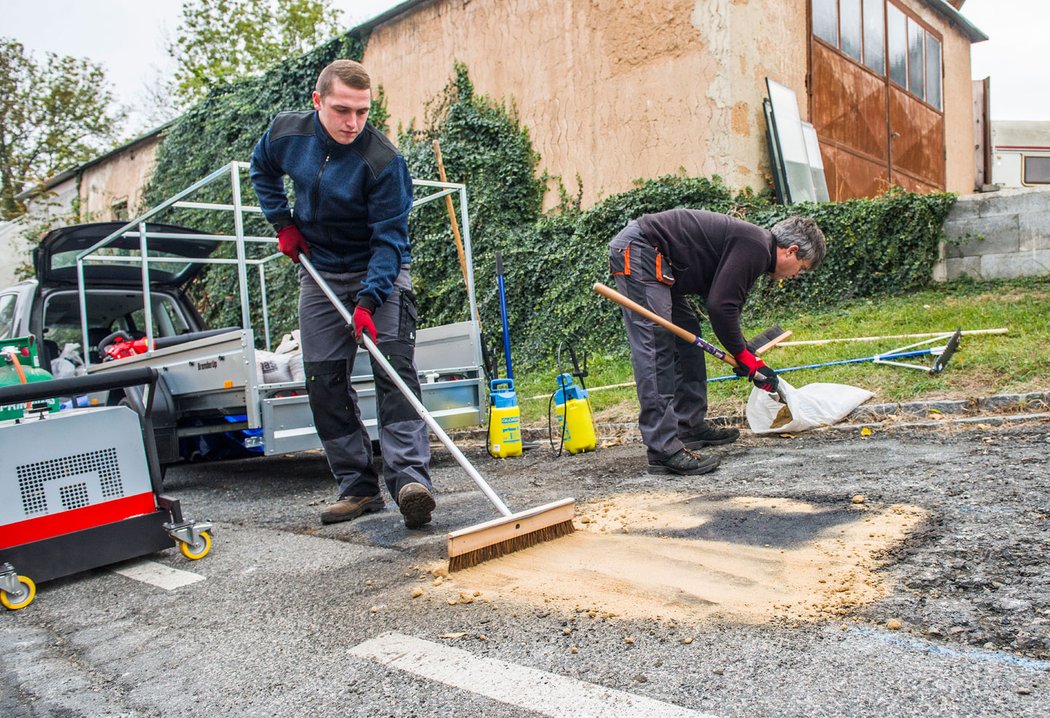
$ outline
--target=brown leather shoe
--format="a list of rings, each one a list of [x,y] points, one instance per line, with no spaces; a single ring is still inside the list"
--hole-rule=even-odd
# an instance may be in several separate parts
[[[398,495],[398,502],[399,508],[404,518],[404,524],[407,529],[419,529],[431,521],[431,514],[436,505],[435,501],[430,491],[424,486],[417,482],[411,482],[402,487]]]
[[[360,497],[351,496],[341,498],[327,508],[320,514],[322,524],[328,524],[350,520],[367,513],[372,513],[382,511],[385,505],[381,495]]]

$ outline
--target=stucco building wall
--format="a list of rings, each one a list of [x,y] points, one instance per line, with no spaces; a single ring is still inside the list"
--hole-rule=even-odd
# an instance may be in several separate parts
[[[101,162],[85,167],[80,178],[80,217],[82,222],[104,221],[134,217],[141,208],[142,196],[155,166],[156,155],[162,136],[158,133],[147,137]],[[125,211],[117,212],[114,204],[124,201]]]
[[[424,123],[425,105],[449,82],[454,59],[466,64],[478,92],[514,102],[541,156],[541,168],[562,177],[568,189],[575,192],[577,173],[583,178],[583,205],[630,187],[633,180],[680,172],[695,175],[720,175],[732,186],[766,187],[769,170],[762,105],[767,75],[796,90],[804,117],[808,34],[805,3],[774,3],[751,0],[660,0],[634,4],[611,0],[566,3],[556,0],[436,0],[413,9],[373,30],[364,58],[365,65],[386,90],[392,126]]]
[[[680,172],[692,175],[720,175],[733,187],[767,188],[771,181],[762,104],[767,76],[795,90],[802,118],[808,119],[807,75],[810,32],[806,0],[649,0],[643,3],[597,0],[567,3],[554,0],[434,0],[410,9],[373,30],[363,61],[387,92],[392,127],[425,124],[425,106],[450,80],[454,60],[466,63],[477,91],[515,104],[541,156],[541,168],[561,177],[571,193],[575,191],[577,174],[583,179],[583,205],[628,188],[635,179]],[[973,192],[974,183],[969,39],[920,0],[902,0],[903,4],[943,36],[946,184],[948,191]]]

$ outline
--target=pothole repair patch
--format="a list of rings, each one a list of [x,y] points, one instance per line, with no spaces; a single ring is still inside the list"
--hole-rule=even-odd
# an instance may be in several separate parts
[[[757,623],[773,620],[810,621],[840,616],[887,594],[891,587],[876,571],[890,550],[899,545],[927,516],[922,509],[906,504],[875,508],[862,504],[823,505],[781,498],[741,497],[715,501],[678,494],[624,494],[580,506],[574,534],[448,576],[436,566],[434,588],[448,603],[481,601],[527,604],[544,608],[595,615],[691,622],[713,619]]]

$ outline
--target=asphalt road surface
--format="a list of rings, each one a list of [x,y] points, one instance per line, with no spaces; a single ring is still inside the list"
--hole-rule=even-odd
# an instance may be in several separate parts
[[[1050,424],[1045,419],[997,426],[982,423],[931,428],[878,427],[870,437],[853,430],[818,431],[790,438],[746,438],[720,450],[722,468],[707,476],[678,479],[646,475],[643,448],[632,440],[590,454],[557,458],[546,448],[531,449],[523,458],[496,462],[474,444],[467,453],[514,510],[572,496],[581,502],[634,492],[668,491],[713,500],[743,496],[776,497],[838,507],[863,494],[868,507],[914,504],[929,516],[907,541],[882,557],[880,577],[894,587],[884,598],[825,620],[744,622],[712,619],[697,623],[574,613],[554,607],[468,597],[454,605],[437,597],[433,569],[445,555],[445,533],[496,516],[446,451],[436,448],[433,470],[439,507],[431,528],[407,533],[394,510],[323,528],[317,514],[335,494],[322,456],[315,454],[174,466],[165,485],[190,516],[216,522],[212,554],[192,563],[172,549],[136,562],[41,584],[35,601],[23,610],[0,614],[0,707],[4,716],[284,716],[313,715],[412,716],[1011,716],[1047,716],[1050,697]],[[725,541],[777,543],[779,529],[756,518],[748,531],[725,534]]]

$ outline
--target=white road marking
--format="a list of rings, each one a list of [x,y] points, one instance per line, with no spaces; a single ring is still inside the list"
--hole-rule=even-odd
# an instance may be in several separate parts
[[[571,716],[602,718],[636,718],[642,716],[677,718],[716,718],[712,715],[690,710],[668,703],[491,658],[482,658],[463,650],[396,633],[387,633],[348,649],[350,654],[512,705],[548,716]]]
[[[132,562],[110,569],[117,574],[170,591],[188,585],[205,580],[204,576],[187,571],[176,569],[150,560],[140,560]]]

